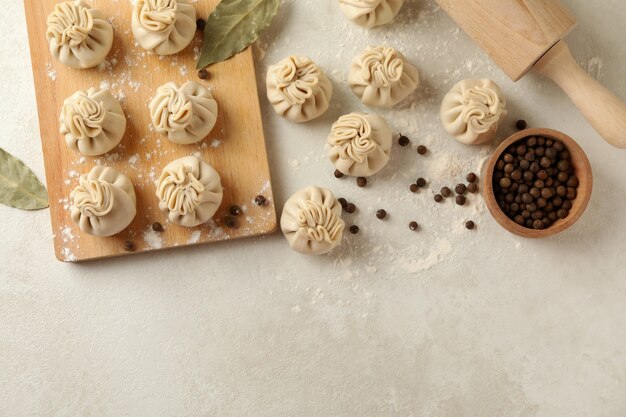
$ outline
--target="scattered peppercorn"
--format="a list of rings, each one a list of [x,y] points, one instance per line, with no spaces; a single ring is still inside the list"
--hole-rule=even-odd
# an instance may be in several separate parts
[[[417,230],[419,226],[417,222],[413,221],[412,220],[409,224],[409,229],[413,231],[415,231]]]
[[[351,225],[349,229],[350,233],[354,235],[358,234],[360,229],[359,228],[359,227],[355,225]]]
[[[239,216],[241,213],[241,209],[239,206],[235,205],[234,205],[230,207],[229,212],[234,216]]]
[[[338,198],[337,201],[339,202],[343,209],[345,209],[348,203],[346,199],[344,198]]]
[[[472,183],[476,182],[477,178],[477,176],[474,172],[467,174],[466,178],[467,182]]]
[[[401,135],[399,136],[398,142],[400,146],[405,147],[409,145],[410,141],[407,136]]]
[[[409,188],[412,193],[417,193],[419,190],[419,186],[417,184],[413,183],[414,184],[411,184]]]
[[[206,22],[204,19],[200,18],[201,19],[198,19],[196,23],[198,31],[199,30],[204,31],[204,30],[206,26]]]
[[[338,179],[343,178],[344,176],[344,175],[341,171],[337,170],[335,170],[334,173],[334,177]]]
[[[516,128],[519,130],[523,130],[527,128],[527,122],[524,120],[518,120],[516,123]]]
[[[462,195],[457,195],[455,199],[456,204],[461,206],[465,205],[466,201],[466,197]]]
[[[452,192],[450,188],[446,187],[442,187],[440,191],[441,196],[442,196],[446,198],[451,196]]]
[[[472,183],[470,183],[467,187],[467,191],[473,194],[476,194],[474,193],[478,192],[478,185],[474,182]]]
[[[267,201],[265,197],[263,195],[259,195],[257,196],[256,196],[254,201],[257,206],[263,206],[265,205]]]
[[[425,187],[427,182],[426,181],[425,179],[420,177],[416,181],[416,185],[418,185],[420,187]]]
[[[473,230],[475,228],[475,224],[474,222],[470,220],[465,223],[465,227],[469,230]]]
[[[417,148],[417,153],[420,155],[425,155],[428,151],[427,147],[423,145],[419,145]]]
[[[362,187],[361,188],[366,186],[368,181],[367,182],[367,178],[363,177],[357,177],[356,182],[358,187]]]
[[[202,69],[198,71],[198,77],[203,80],[204,80],[208,79],[210,75],[208,71],[206,69]]]
[[[437,193],[434,197],[435,202],[439,203],[443,201],[444,199],[444,197],[442,195],[438,194]]]
[[[352,203],[347,203],[345,207],[345,211],[350,214],[354,213],[356,210],[356,206]]]
[[[224,224],[229,228],[233,229],[238,227],[238,223],[235,217],[231,216],[225,216],[224,219]]]
[[[127,252],[133,252],[137,249],[133,241],[128,240],[124,242],[124,250]]]
[[[383,209],[378,209],[376,213],[376,217],[381,220],[386,218],[387,214],[387,212]]]
[[[157,222],[156,222],[152,224],[152,230],[156,232],[163,232],[164,230],[164,228],[161,223]]]
[[[455,192],[460,195],[464,195],[465,194],[467,190],[467,186],[464,184],[461,183],[457,184],[455,188]]]

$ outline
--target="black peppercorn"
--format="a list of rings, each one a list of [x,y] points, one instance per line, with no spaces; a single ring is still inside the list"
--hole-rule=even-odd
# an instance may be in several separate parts
[[[127,252],[133,252],[137,249],[133,241],[128,240],[124,242],[124,250]]]
[[[204,80],[208,79],[210,75],[207,69],[202,69],[198,71],[198,77],[203,80]]]
[[[263,206],[265,205],[267,201],[265,197],[263,195],[259,195],[257,196],[256,196],[254,201],[257,206]]]

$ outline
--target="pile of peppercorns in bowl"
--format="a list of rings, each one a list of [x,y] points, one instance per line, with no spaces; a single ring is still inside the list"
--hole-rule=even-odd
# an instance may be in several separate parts
[[[527,129],[512,136],[503,142],[494,153],[485,169],[484,177],[485,201],[491,213],[499,224],[509,231],[524,237],[544,237],[558,233],[568,228],[578,220],[584,211],[590,198],[592,187],[592,174],[589,162],[582,149],[574,140],[559,132],[548,129]]]

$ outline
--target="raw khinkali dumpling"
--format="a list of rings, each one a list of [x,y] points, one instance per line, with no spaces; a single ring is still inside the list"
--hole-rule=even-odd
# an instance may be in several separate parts
[[[399,11],[405,0],[339,0],[340,7],[344,14],[356,24],[369,28],[386,24],[393,20]]]
[[[64,64],[74,68],[82,69],[96,66],[105,60],[112,47],[113,39],[113,27],[106,19],[103,13],[79,0],[57,3],[54,10],[47,18],[47,30],[46,34],[52,56]]]
[[[456,84],[444,97],[441,107],[441,117],[445,130],[457,140],[462,143],[471,145],[484,143],[493,139],[497,131],[499,122],[506,114],[506,103],[499,87],[493,81],[486,79],[478,79],[476,80],[463,80]]]
[[[216,124],[218,112],[218,106],[211,93],[207,88],[193,81],[189,81],[179,88],[173,81],[158,88],[156,95],[149,105],[150,113],[153,125],[156,131],[167,135],[170,141],[179,144],[191,144],[201,141],[209,134]]]
[[[281,228],[292,249],[303,254],[319,255],[327,253],[337,246],[341,241],[345,224],[341,217],[342,211],[341,205],[336,199],[331,191],[318,187],[309,187],[299,191],[290,197],[285,204],[281,218]]]
[[[117,146],[124,136],[127,121],[119,102],[113,97],[109,91],[96,88],[78,91],[64,101],[60,118],[60,133],[64,135],[68,147],[87,156],[95,156],[104,154]]]
[[[114,235],[125,229],[133,220],[136,214],[136,197],[132,181],[125,175],[110,167],[96,166],[89,173],[81,176],[79,180],[79,185],[71,192],[70,199],[72,203],[71,212],[71,218],[80,228],[84,232],[96,236],[105,237]]]
[[[328,157],[337,170],[346,175],[368,177],[380,171],[389,161],[392,142],[392,132],[383,117],[375,114],[352,113],[341,117],[333,125],[327,140]]]
[[[269,67],[266,82],[268,99],[272,104],[276,113],[292,121],[300,123],[309,121],[320,116],[328,109],[333,90],[332,84],[322,70],[312,61],[306,57],[299,57],[291,56]]]
[[[136,0],[132,15],[132,30],[135,38],[142,48],[160,55],[171,55],[180,52],[190,44],[197,29],[195,8],[191,5],[189,0]]]
[[[353,91],[361,100],[367,106],[388,108],[394,106],[412,93],[419,84],[419,72],[401,53],[390,47],[382,46],[369,47],[360,55],[353,59],[348,79],[349,84]]]
[[[167,215],[170,221],[176,224],[188,227],[195,227],[208,221],[214,216],[222,202],[223,194],[220,175],[212,166],[195,156],[188,156],[173,161],[164,168],[158,182],[156,194],[159,200],[159,209]]]

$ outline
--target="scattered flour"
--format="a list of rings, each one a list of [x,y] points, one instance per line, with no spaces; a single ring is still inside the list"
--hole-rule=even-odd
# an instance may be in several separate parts
[[[143,238],[146,244],[152,249],[159,249],[163,248],[163,242],[161,237],[159,233],[156,232],[150,228],[143,232]]]
[[[195,244],[199,242],[201,237],[202,232],[199,230],[195,230],[197,231],[192,232],[188,240],[187,239],[187,244]]]
[[[46,71],[47,75],[52,81],[56,81],[57,77],[57,73],[55,69],[53,68],[51,64],[47,64],[46,67]]]

